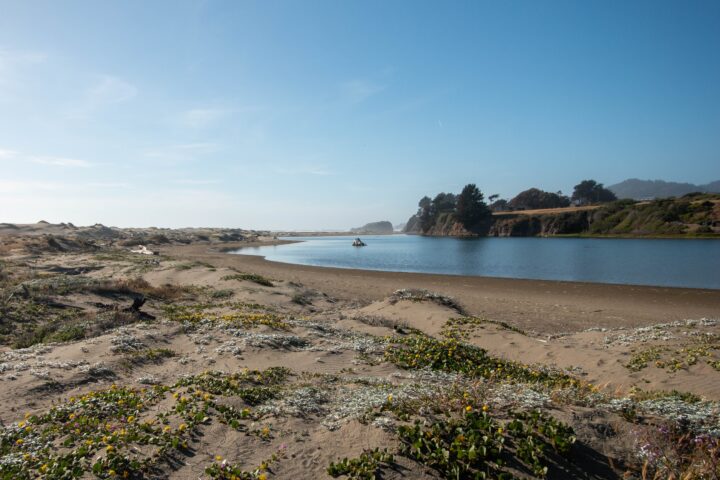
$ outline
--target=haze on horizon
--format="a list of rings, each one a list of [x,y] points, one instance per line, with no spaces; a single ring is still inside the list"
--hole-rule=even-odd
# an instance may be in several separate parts
[[[510,197],[529,187],[568,193],[581,179],[592,178],[609,185],[631,177],[698,183],[720,180],[720,3],[714,1],[542,2],[311,1],[307,2],[187,1],[0,1],[0,222],[32,223],[39,220],[123,226],[219,226],[264,229],[345,229],[378,220],[405,221],[415,210],[419,198],[442,191],[459,192],[466,183],[475,182],[484,193]]]

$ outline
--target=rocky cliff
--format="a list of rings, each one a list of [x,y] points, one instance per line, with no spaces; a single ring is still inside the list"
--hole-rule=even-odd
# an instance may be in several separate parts
[[[585,211],[577,211],[557,214],[535,215],[494,215],[494,221],[487,235],[504,237],[513,236],[545,236],[569,234],[580,234],[587,230],[589,225],[591,212]]]

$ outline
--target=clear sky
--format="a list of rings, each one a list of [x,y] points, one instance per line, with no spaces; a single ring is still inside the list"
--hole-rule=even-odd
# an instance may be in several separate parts
[[[476,183],[484,193],[510,197],[529,186],[568,193],[582,179],[593,178],[608,185],[631,177],[700,183],[720,179],[720,11],[719,1],[453,1],[156,1],[0,1],[0,222],[66,221],[124,226],[217,226],[283,229],[342,229],[384,219],[399,223],[415,211],[419,197],[444,191],[459,192],[465,183]]]

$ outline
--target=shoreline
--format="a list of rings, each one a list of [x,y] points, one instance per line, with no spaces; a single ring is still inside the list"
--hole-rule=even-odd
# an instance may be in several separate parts
[[[312,240],[286,240],[278,239],[266,241],[252,241],[241,246],[227,247],[219,250],[225,253],[240,255],[247,255],[259,257],[268,262],[284,265],[293,265],[318,268],[385,273],[401,273],[425,275],[437,275],[453,277],[481,278],[503,280],[520,280],[546,282],[554,282],[574,284],[599,285],[609,285],[631,287],[642,287],[676,289],[703,290],[714,291],[720,294],[720,288],[668,285],[660,285],[625,283],[605,282],[578,280],[552,279],[517,277],[507,277],[483,275],[469,275],[439,272],[412,271],[343,267],[287,262],[276,260],[269,260],[265,255],[249,253],[232,253],[244,249],[251,249],[263,247],[275,246],[306,242]],[[441,236],[427,236],[431,238],[444,238]],[[527,237],[531,238],[554,238],[552,237]],[[459,240],[468,239],[463,237],[455,237]],[[616,236],[612,239],[621,239]],[[589,237],[577,237],[581,238],[591,238]]]
[[[206,244],[174,246],[166,250],[170,255],[204,261],[219,267],[230,267],[276,279],[291,281],[336,297],[365,304],[384,299],[396,290],[404,288],[421,288],[453,297],[461,303],[469,314],[506,322],[525,329],[550,334],[594,328],[634,327],[690,319],[720,317],[720,290],[581,282],[467,276],[442,274],[384,271],[312,266],[271,261],[260,255],[230,254],[225,252],[246,247],[261,246],[280,243],[255,242],[229,245],[218,250]]]
[[[432,275],[471,279],[475,278],[493,280],[512,280],[536,282],[548,282],[562,284],[580,284],[588,286],[607,286],[630,287],[640,287],[670,289],[695,290],[714,292],[720,294],[720,288],[696,287],[690,287],[659,285],[634,284],[630,283],[597,282],[576,280],[542,279],[519,277],[506,277],[482,275],[465,275],[459,274],[413,271],[389,270],[342,267],[286,262],[275,260],[269,260],[265,255],[246,253],[248,254],[232,253],[245,248],[256,248],[266,246],[274,246],[297,243],[301,243],[304,241],[286,241],[264,245],[257,245],[223,250],[223,253],[234,255],[241,255],[258,257],[269,263],[280,265],[297,266],[334,270],[363,272],[374,273],[398,273],[414,275]]]

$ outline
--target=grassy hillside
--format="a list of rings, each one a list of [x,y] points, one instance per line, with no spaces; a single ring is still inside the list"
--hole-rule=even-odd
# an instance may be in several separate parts
[[[636,202],[628,200],[613,202],[595,211],[591,214],[587,233],[591,235],[636,235],[640,236],[675,235],[720,235],[720,194],[702,194],[685,196],[678,198],[664,199],[647,202]]]

